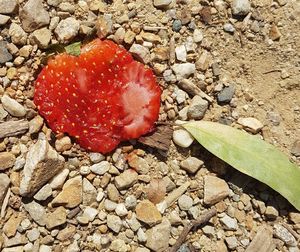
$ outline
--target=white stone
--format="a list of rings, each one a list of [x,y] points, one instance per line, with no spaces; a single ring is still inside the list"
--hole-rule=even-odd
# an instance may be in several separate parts
[[[50,185],[52,189],[57,189],[62,187],[65,181],[69,174],[69,169],[64,169],[62,172],[57,175],[51,180]]]
[[[251,6],[249,0],[233,0],[232,5],[232,13],[235,15],[247,15],[250,11]]]
[[[51,252],[52,250],[51,246],[49,246],[42,244],[39,249],[39,252]]]
[[[96,198],[97,202],[101,202],[104,196],[104,192],[102,191],[98,191],[97,197]]]
[[[3,95],[1,99],[2,104],[4,109],[10,114],[13,116],[20,117],[22,117],[26,115],[26,109],[19,103],[15,100],[11,98],[7,95]]]
[[[99,163],[97,163],[91,166],[90,169],[92,172],[98,175],[104,175],[109,170],[111,166],[109,162],[107,161],[102,161]]]
[[[245,129],[250,131],[251,132],[255,134],[259,132],[263,127],[264,125],[258,120],[255,118],[249,117],[247,118],[239,118],[237,122],[242,125]]]
[[[72,17],[69,17],[59,22],[55,30],[55,33],[58,39],[61,43],[66,43],[71,41],[78,33],[80,26],[80,25],[79,21]]]
[[[141,45],[137,44],[133,44],[130,48],[129,52],[131,53],[139,60],[143,63],[146,64],[150,62],[151,56],[150,58],[150,53],[149,49]]]
[[[178,129],[173,132],[173,140],[175,144],[181,147],[186,148],[190,146],[193,143],[194,139],[190,133],[183,129]]]
[[[234,218],[232,218],[227,215],[226,215],[220,219],[220,221],[224,226],[225,229],[228,230],[234,231],[238,229],[238,227],[237,220]]]
[[[178,201],[178,205],[181,210],[185,210],[186,211],[188,210],[192,207],[193,203],[193,199],[190,197],[184,194],[183,195],[179,197]]]
[[[118,204],[117,205],[117,206],[115,210],[116,214],[121,217],[125,216],[129,213],[128,212],[124,204],[122,203]]]
[[[90,220],[88,221],[93,221],[98,214],[98,210],[94,208],[90,207],[86,207],[83,213],[83,216],[85,216]]]
[[[122,227],[122,219],[121,221],[120,217],[113,215],[108,215],[107,218],[107,225],[113,232],[118,233],[119,233]]]
[[[160,8],[164,8],[169,6],[172,2],[172,0],[154,0],[154,3],[153,3],[155,7]]]
[[[45,185],[34,195],[34,199],[39,200],[37,201],[41,201],[45,200],[52,195],[52,189],[50,185],[51,184],[47,184]]]
[[[143,243],[147,241],[147,236],[145,232],[144,232],[142,228],[139,228],[137,233],[137,237],[139,242]]]
[[[203,39],[203,34],[201,30],[199,29],[195,29],[193,35],[194,42],[197,43],[201,42]]]
[[[181,64],[175,64],[171,67],[175,74],[178,80],[185,78],[187,78],[193,74],[195,73],[196,67],[195,69],[195,64],[191,63],[183,63]]]
[[[175,49],[176,56],[177,60],[181,61],[186,62],[187,54],[186,47],[184,45],[179,45],[181,46],[177,46]]]

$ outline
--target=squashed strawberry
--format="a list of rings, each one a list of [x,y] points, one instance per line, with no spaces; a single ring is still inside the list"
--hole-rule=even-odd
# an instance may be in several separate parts
[[[78,57],[69,55],[65,53],[56,56],[48,62],[47,66],[43,68],[36,81],[35,88],[34,101],[40,113],[46,120],[51,129],[57,133],[66,133],[76,138],[78,143],[83,147],[91,151],[106,153],[111,151],[122,141],[136,138],[149,132],[158,118],[160,103],[160,97],[161,91],[151,70],[133,59],[131,55],[123,48],[111,41],[96,39],[81,49],[81,53]]]

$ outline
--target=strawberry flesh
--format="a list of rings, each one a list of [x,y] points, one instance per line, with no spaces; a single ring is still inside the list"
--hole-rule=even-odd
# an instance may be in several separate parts
[[[48,62],[47,66],[43,68],[36,81],[35,88],[34,101],[40,113],[46,120],[51,129],[57,133],[66,133],[76,138],[78,143],[83,147],[91,151],[106,153],[111,151],[122,141],[136,138],[149,132],[158,118],[160,103],[160,97],[161,91],[151,70],[140,63],[135,61],[125,49],[110,41],[103,41],[97,39],[82,47],[80,56],[76,57],[64,53],[56,56]]]

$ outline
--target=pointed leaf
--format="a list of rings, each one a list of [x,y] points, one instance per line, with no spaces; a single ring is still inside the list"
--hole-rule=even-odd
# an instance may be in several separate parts
[[[190,122],[182,125],[199,143],[209,151],[236,169],[268,185],[288,200],[296,209],[300,211],[300,167],[290,162],[287,156],[278,150],[273,146],[262,140],[258,136],[254,136],[240,130],[224,125],[218,123],[203,121],[199,121],[195,122]]]
[[[69,54],[75,56],[79,56],[81,52],[81,42],[77,42],[73,43],[67,46],[65,46],[65,51]]]

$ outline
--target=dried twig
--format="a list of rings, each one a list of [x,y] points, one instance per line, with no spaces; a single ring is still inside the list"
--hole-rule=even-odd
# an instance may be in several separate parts
[[[169,252],[176,252],[185,241],[187,236],[191,229],[198,227],[203,224],[207,222],[214,216],[218,213],[217,212],[215,208],[212,208],[200,216],[198,219],[191,222],[187,225],[184,228],[182,232],[174,245],[170,248]]]
[[[273,70],[269,70],[262,73],[263,74],[267,74],[275,72],[281,72],[281,70],[279,69],[271,69]]]

